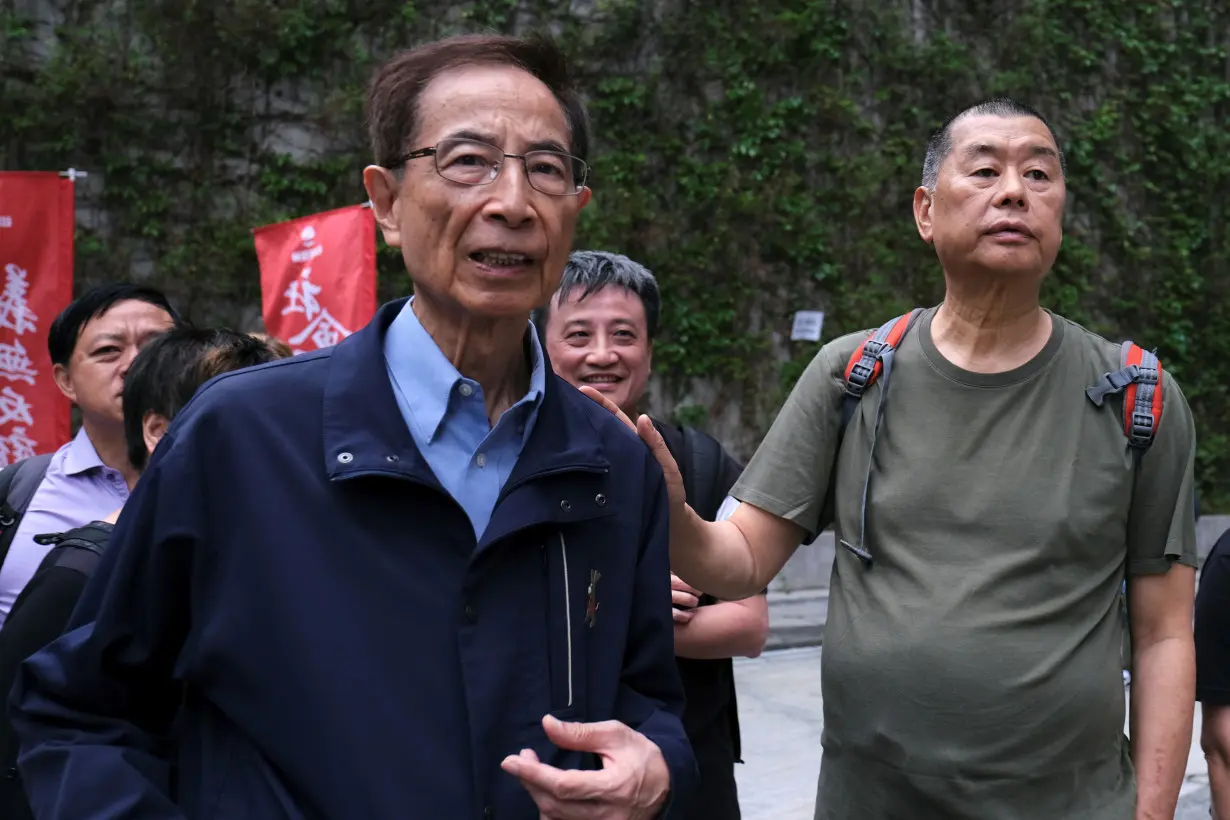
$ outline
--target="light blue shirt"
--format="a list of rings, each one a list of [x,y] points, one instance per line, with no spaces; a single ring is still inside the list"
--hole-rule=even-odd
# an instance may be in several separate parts
[[[460,374],[423,327],[412,309],[413,300],[409,300],[388,328],[384,342],[386,365],[397,401],[415,443],[444,489],[462,506],[473,524],[477,540],[481,540],[499,495],[533,429],[546,385],[545,359],[532,324],[527,327],[532,366],[528,393],[490,426],[482,386]]]

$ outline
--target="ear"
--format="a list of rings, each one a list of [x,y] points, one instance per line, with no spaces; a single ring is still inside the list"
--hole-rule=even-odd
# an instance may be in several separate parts
[[[57,387],[68,400],[76,405],[75,391],[72,380],[67,367],[58,363],[53,365],[53,378]]]
[[[147,451],[151,456],[159,441],[164,436],[169,425],[169,421],[165,417],[155,412],[151,411],[146,413],[142,421],[142,434]]]
[[[390,170],[376,165],[365,167],[363,174],[364,184],[371,202],[376,223],[380,227],[386,243],[392,247],[400,247],[399,196],[401,183]]]
[[[920,186],[914,193],[913,210],[918,232],[924,242],[931,244],[933,240],[932,210],[933,206],[934,192]]]
[[[592,197],[592,190],[587,186],[582,188],[577,197],[578,199],[578,211],[584,208],[590,201]]]

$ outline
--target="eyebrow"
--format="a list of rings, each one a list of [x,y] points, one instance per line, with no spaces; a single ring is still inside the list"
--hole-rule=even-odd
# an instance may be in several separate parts
[[[489,132],[481,132],[471,129],[462,129],[451,133],[444,139],[466,139],[489,144],[498,147],[498,138]],[[531,142],[526,151],[537,151],[544,150],[568,153],[568,149],[555,140],[549,139]]]
[[[104,333],[94,337],[90,341],[90,346],[92,347],[103,342],[123,342],[124,340],[122,335],[115,333]]]
[[[984,156],[994,156],[998,154],[1000,149],[987,143],[976,143],[966,148],[965,153],[967,158],[976,158]],[[1032,156],[1046,156],[1058,160],[1058,153],[1053,149],[1048,146],[1036,144],[1030,147],[1030,152]]]

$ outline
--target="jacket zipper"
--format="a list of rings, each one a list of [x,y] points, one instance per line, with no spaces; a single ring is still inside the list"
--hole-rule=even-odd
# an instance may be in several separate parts
[[[567,689],[568,693],[567,708],[571,708],[573,703],[573,672],[570,585],[565,540],[561,529],[559,534],[561,554],[563,569],[567,643]]]

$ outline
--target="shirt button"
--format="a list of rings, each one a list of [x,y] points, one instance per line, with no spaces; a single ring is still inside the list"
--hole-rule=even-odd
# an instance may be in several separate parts
[[[464,609],[464,614],[467,621],[471,623],[475,623],[477,618],[475,609],[471,604],[467,604]]]
[[[488,806],[483,809],[483,816],[486,820],[490,820],[495,817],[492,807]]]
[[[461,395],[465,397],[469,397],[473,395],[473,388],[467,383],[462,383],[459,388]]]
[[[477,466],[481,468],[485,467],[487,462],[487,458],[485,454],[479,453],[476,457]]]

